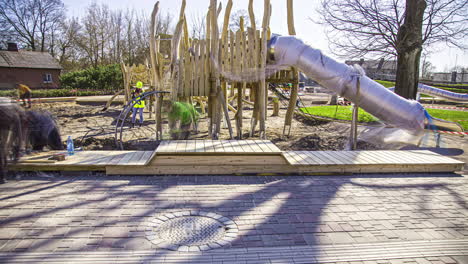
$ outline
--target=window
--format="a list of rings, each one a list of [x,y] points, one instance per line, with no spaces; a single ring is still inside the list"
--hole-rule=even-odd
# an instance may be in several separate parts
[[[43,83],[50,83],[54,82],[52,80],[52,74],[46,73],[48,74],[44,74],[43,77]]]

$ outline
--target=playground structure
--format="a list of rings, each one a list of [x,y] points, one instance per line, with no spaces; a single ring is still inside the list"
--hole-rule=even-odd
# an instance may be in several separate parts
[[[405,129],[415,134],[421,133],[426,126],[435,125],[462,132],[461,127],[455,123],[431,118],[417,101],[407,100],[395,94],[388,89],[366,77],[363,71],[335,61],[309,46],[293,36],[295,32],[293,19],[292,0],[287,1],[287,22],[290,36],[280,37],[271,37],[269,26],[271,7],[269,0],[264,0],[264,12],[261,29],[257,29],[253,8],[253,0],[249,1],[249,16],[251,27],[244,28],[244,19],[240,18],[240,29],[236,32],[229,30],[228,25],[233,2],[229,0],[225,9],[222,29],[220,33],[217,22],[223,8],[216,0],[212,0],[206,18],[206,39],[190,39],[185,14],[186,1],[182,2],[178,23],[171,41],[170,54],[160,53],[161,41],[154,32],[160,3],[157,2],[152,13],[150,32],[150,53],[151,63],[146,63],[144,71],[152,92],[158,96],[142,95],[148,100],[150,119],[154,111],[156,124],[156,140],[162,140],[162,106],[164,92],[169,92],[171,101],[197,102],[204,114],[206,105],[209,124],[208,129],[211,139],[218,139],[223,117],[231,139],[235,138],[228,111],[235,112],[236,139],[242,139],[242,130],[243,108],[245,104],[253,106],[253,113],[250,124],[249,135],[255,136],[259,124],[258,135],[261,139],[265,139],[269,84],[291,83],[283,134],[289,135],[293,116],[297,106],[299,81],[298,69],[326,88],[353,102],[356,108],[360,107],[390,125]],[[126,106],[118,120],[116,128],[116,141],[121,140],[124,123],[125,113],[129,113],[130,91],[135,66],[121,65],[124,74]],[[425,86],[420,86],[425,92],[460,101],[466,101],[466,95],[456,94]]]
[[[50,161],[46,158],[55,153],[26,157],[11,168],[19,170],[79,170],[104,171],[108,174],[132,175],[139,174],[227,174],[246,173],[250,174],[275,173],[293,174],[411,172],[451,172],[461,170],[464,163],[429,151],[282,151],[265,138],[269,83],[292,83],[283,132],[289,133],[297,101],[299,84],[298,69],[327,88],[333,90],[389,124],[404,128],[415,133],[422,132],[429,116],[418,102],[404,99],[366,77],[358,69],[336,62],[292,36],[295,32],[293,23],[292,0],[287,1],[289,37],[270,37],[269,24],[271,9],[269,0],[264,1],[264,15],[261,30],[257,30],[253,9],[253,0],[249,2],[249,12],[251,27],[244,28],[242,18],[240,28],[236,33],[227,29],[233,1],[227,1],[222,31],[219,35],[217,23],[221,10],[216,0],[211,0],[206,23],[206,40],[189,39],[184,11],[187,2],[183,1],[178,23],[172,40],[170,57],[166,58],[159,50],[161,41],[154,33],[159,5],[159,1],[152,12],[150,42],[151,63],[144,66],[142,72],[147,73],[150,89],[140,96],[140,100],[149,100],[150,114],[155,113],[156,139],[161,142],[154,151],[83,151],[62,161]],[[208,129],[211,140],[184,140],[162,141],[162,108],[164,96],[172,101],[199,102],[202,107],[206,102],[209,124]],[[125,106],[117,121],[115,136],[120,149],[125,121],[134,103],[129,96],[134,66],[122,65],[125,81]],[[250,135],[258,134],[261,140],[242,140],[243,129],[242,124],[244,103],[253,106]],[[235,112],[236,136],[238,140],[218,140],[221,127],[221,119],[225,119],[232,139],[234,135],[229,116],[228,110]]]
[[[236,139],[242,139],[242,124],[244,103],[254,106],[249,135],[254,136],[259,125],[258,133],[260,138],[265,138],[265,132],[266,110],[268,102],[268,83],[273,82],[292,83],[296,96],[298,87],[298,73],[294,68],[288,67],[280,70],[273,69],[270,73],[266,66],[267,44],[270,37],[269,24],[271,12],[270,0],[264,2],[265,10],[261,29],[257,29],[253,8],[253,0],[249,2],[250,27],[245,28],[243,18],[241,18],[239,31],[235,32],[228,29],[229,19],[233,3],[228,1],[224,15],[224,23],[220,33],[217,22],[222,9],[215,0],[211,1],[209,10],[206,17],[206,39],[190,39],[185,14],[186,1],[184,0],[181,7],[179,18],[171,43],[170,54],[164,54],[160,51],[161,40],[155,33],[159,8],[159,2],[156,3],[151,16],[150,37],[150,61],[151,67],[147,66],[151,92],[157,92],[158,96],[141,95],[149,100],[150,111],[150,119],[154,109],[156,128],[156,140],[162,140],[162,105],[164,92],[170,92],[171,101],[199,102],[203,113],[206,105],[209,122],[208,130],[211,138],[216,140],[219,136],[222,119],[225,119],[231,139],[235,138],[228,111],[235,112]],[[133,72],[133,67],[126,65],[121,65],[124,76],[125,103],[128,104]],[[285,118],[285,127],[291,127],[296,97],[291,96],[291,103]],[[292,1],[287,1],[289,34],[294,34]],[[126,117],[125,113],[130,107],[126,106],[122,112],[116,127],[116,138],[118,142],[118,131],[122,131]]]

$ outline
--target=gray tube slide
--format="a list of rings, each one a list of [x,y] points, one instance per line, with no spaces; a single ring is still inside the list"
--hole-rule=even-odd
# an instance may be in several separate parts
[[[466,94],[456,93],[441,89],[423,84],[419,83],[421,84],[418,84],[418,92],[421,93],[437,97],[446,99],[450,101],[459,102],[468,102],[468,94]]]
[[[424,128],[425,120],[425,110],[421,104],[413,100],[408,100],[394,93],[367,77],[357,68],[340,63],[321,53],[322,52],[307,45],[300,40],[292,36],[275,36],[270,40],[268,48],[268,63],[279,65],[294,66],[311,78],[326,88],[331,90],[353,102],[358,103],[361,108],[387,123],[402,128],[409,130],[415,133],[421,132]],[[357,80],[359,79],[360,84],[358,90]]]
[[[468,94],[458,93],[452,92],[442,89],[434,87],[419,83],[418,86],[418,92],[421,93],[428,95],[445,99],[449,101],[458,102],[468,102]],[[396,87],[392,87],[388,88],[390,91],[394,92],[395,88]]]

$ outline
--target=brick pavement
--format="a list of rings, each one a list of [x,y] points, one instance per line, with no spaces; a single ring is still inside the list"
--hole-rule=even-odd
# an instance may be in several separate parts
[[[311,176],[278,177],[270,176],[217,176],[111,177],[100,175],[81,177],[66,177],[50,174],[55,177],[28,176],[19,181],[12,181],[0,186],[0,262],[11,263],[15,261],[22,263],[54,260],[59,263],[67,258],[70,263],[74,256],[87,255],[93,263],[125,260],[131,263],[175,263],[195,262],[202,263],[419,263],[468,263],[468,212],[467,208],[468,178],[457,174],[419,175]],[[199,210],[216,213],[234,220],[239,228],[239,236],[232,244],[216,250],[194,253],[165,251],[151,244],[145,237],[145,225],[157,216],[183,210]],[[124,253],[129,259],[119,256]],[[77,262],[84,259],[77,257]]]

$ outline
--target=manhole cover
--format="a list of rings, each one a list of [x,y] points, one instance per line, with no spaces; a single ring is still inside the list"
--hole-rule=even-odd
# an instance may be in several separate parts
[[[146,230],[146,238],[159,247],[172,250],[185,251],[203,251],[222,247],[231,243],[236,238],[238,231],[237,225],[230,219],[214,213],[199,211],[182,211],[158,216],[149,223]]]

